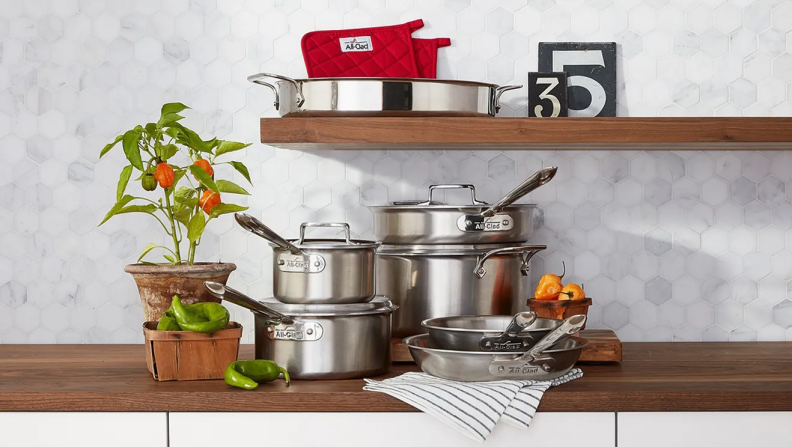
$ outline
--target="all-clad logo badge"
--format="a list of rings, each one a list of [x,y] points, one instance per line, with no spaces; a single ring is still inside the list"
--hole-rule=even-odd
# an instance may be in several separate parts
[[[341,52],[365,52],[373,50],[372,44],[370,36],[362,36],[358,37],[341,38],[340,40]]]

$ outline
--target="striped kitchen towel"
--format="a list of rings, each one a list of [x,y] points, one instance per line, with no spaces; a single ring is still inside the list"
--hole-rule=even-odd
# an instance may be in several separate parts
[[[563,376],[552,381],[508,380],[489,382],[459,382],[434,377],[424,373],[412,372],[381,381],[366,379],[365,390],[385,393],[403,401],[422,411],[432,415],[477,441],[483,442],[492,431],[500,419],[509,424],[522,428],[528,428],[546,389],[583,377],[583,372],[578,368],[574,368]]]

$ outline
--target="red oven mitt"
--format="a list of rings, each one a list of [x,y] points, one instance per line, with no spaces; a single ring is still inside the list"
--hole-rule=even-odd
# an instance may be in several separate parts
[[[420,77],[411,35],[412,32],[423,27],[424,22],[420,19],[403,24],[391,26],[342,30],[312,31],[303,36],[301,43],[302,51],[309,78],[326,77],[394,77],[415,78]]]
[[[432,79],[436,78],[437,58],[437,52],[438,48],[450,46],[451,42],[449,38],[424,39],[414,38],[412,40],[416,61],[420,78],[427,78]]]

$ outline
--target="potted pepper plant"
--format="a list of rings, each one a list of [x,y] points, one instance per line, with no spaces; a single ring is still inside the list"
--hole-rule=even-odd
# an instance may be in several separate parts
[[[128,163],[121,171],[117,188],[116,201],[99,225],[118,215],[130,213],[145,213],[155,218],[169,238],[169,243],[165,245],[150,243],[143,250],[136,264],[127,265],[125,270],[134,277],[140,294],[146,321],[157,321],[170,306],[173,295],[179,295],[186,305],[200,301],[217,301],[203,286],[204,281],[225,282],[236,266],[231,263],[195,262],[196,251],[207,224],[221,215],[246,210],[248,207],[223,202],[227,194],[249,194],[244,188],[230,181],[214,178],[214,165],[228,164],[250,182],[249,172],[242,162],[227,159],[229,154],[245,148],[250,144],[216,139],[204,140],[194,131],[179,123],[184,117],[178,114],[189,107],[179,103],[169,103],[162,106],[161,114],[157,122],[136,126],[120,135],[102,149],[100,158],[120,144]],[[125,193],[132,176],[151,197],[139,197]],[[163,262],[153,262],[148,259],[159,253]]]

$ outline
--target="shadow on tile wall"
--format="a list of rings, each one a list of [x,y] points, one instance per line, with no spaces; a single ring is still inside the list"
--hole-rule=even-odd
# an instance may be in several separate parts
[[[180,101],[192,106],[186,123],[206,135],[257,142],[259,116],[275,116],[270,90],[246,83],[245,76],[261,71],[304,77],[298,39],[309,30],[391,24],[422,17],[428,25],[417,36],[449,36],[453,45],[440,53],[439,77],[524,85],[528,71],[536,70],[536,47],[540,41],[618,41],[618,114],[624,116],[789,116],[792,112],[788,83],[792,81],[792,1],[723,2],[497,1],[330,1],[236,2],[221,0],[178,0],[163,2],[63,2],[4,2],[0,12],[0,149],[4,161],[0,166],[0,343],[139,343],[142,312],[133,282],[122,270],[150,242],[166,242],[146,216],[127,215],[95,228],[114,200],[117,176],[124,161],[120,150],[99,161],[99,149],[123,129],[149,121],[165,101]],[[365,151],[293,152],[255,144],[243,156],[253,179],[251,212],[292,238],[301,222],[311,220],[348,220],[359,237],[370,236],[371,218],[365,206],[393,200],[424,197],[429,183],[474,182],[482,198],[492,201],[543,165],[560,166],[558,178],[526,199],[541,206],[534,239],[551,247],[532,263],[534,276],[566,263],[571,278],[584,283],[595,302],[592,325],[614,327],[625,340],[792,340],[792,242],[792,155],[787,152],[689,152]],[[232,219],[221,219],[211,224],[198,253],[204,259],[233,261],[239,266],[230,284],[261,298],[271,293],[271,251],[264,242],[233,226]],[[525,116],[524,88],[505,96],[504,116]],[[247,328],[247,342],[253,327],[250,313],[232,311]],[[218,166],[219,176],[234,176]]]

